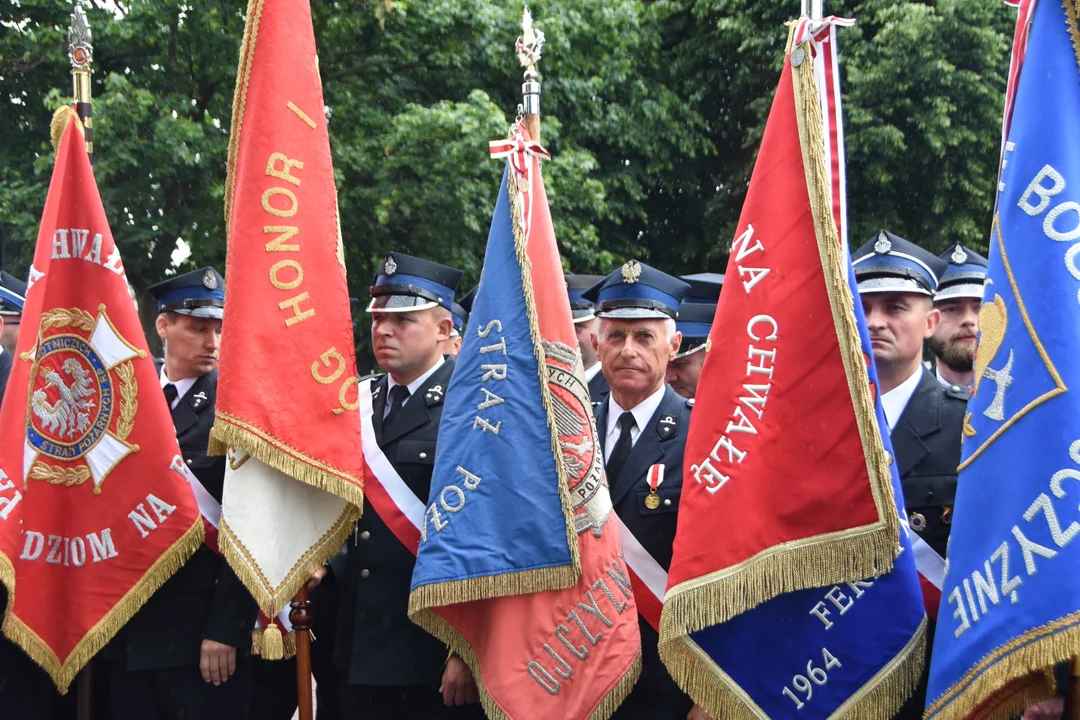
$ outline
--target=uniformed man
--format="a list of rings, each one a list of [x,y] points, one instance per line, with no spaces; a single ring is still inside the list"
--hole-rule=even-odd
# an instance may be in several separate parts
[[[682,344],[678,354],[668,367],[666,381],[677,393],[691,400],[695,398],[698,381],[705,356],[704,350],[709,336],[724,278],[720,273],[700,273],[680,277],[691,286],[680,306],[676,326],[682,336]]]
[[[12,353],[15,351],[23,307],[27,291],[27,284],[19,280],[6,271],[0,271],[0,346]]]
[[[599,322],[595,314],[595,305],[581,295],[605,278],[598,275],[570,274],[565,276],[572,315],[590,396],[595,405],[601,401],[610,389],[602,371],[601,365],[594,347]]]
[[[440,351],[443,355],[456,358],[460,350],[462,343],[464,330],[468,317],[468,313],[463,306],[456,302],[453,302],[451,309],[452,326],[450,335],[447,340],[440,344]]]
[[[934,300],[934,307],[940,311],[941,320],[928,342],[936,360],[934,372],[939,382],[947,386],[970,387],[972,380],[978,321],[987,269],[987,259],[957,242],[954,247],[942,254],[939,258],[948,264],[939,284]]]
[[[407,608],[415,557],[365,499],[363,514],[348,550],[335,661],[342,673],[340,704],[342,717],[400,720],[483,717],[476,686],[467,666],[461,658],[447,656],[447,647],[409,620]],[[402,479],[422,502],[427,501],[434,464],[439,424],[454,362],[441,353],[439,345],[451,335],[453,298],[463,272],[432,262],[392,251],[381,264],[370,292],[371,333],[374,355],[386,373],[371,382],[373,428],[378,446]]]
[[[111,670],[114,717],[118,720],[138,720],[248,717],[250,673],[249,648],[258,606],[222,557],[203,546],[152,596],[123,629],[117,639],[116,658]],[[225,458],[206,455],[210,430],[213,424],[224,296],[224,278],[210,267],[177,276],[147,289],[159,303],[156,328],[165,350],[160,372],[160,383],[170,407],[181,454],[200,483],[220,503],[225,470]]]
[[[968,394],[967,387],[943,387],[921,363],[923,341],[932,336],[940,320],[940,312],[932,304],[947,263],[929,252],[889,232],[883,230],[854,253],[853,264],[876,363],[882,403],[902,483],[903,497],[910,528],[941,556],[945,557],[960,458],[962,425]],[[925,671],[920,685],[896,718],[921,718],[926,699]],[[928,652],[932,645],[933,627],[931,623],[927,644]]]
[[[611,391],[597,409],[596,418],[613,506],[622,523],[665,570],[670,565],[682,480],[682,465],[691,404],[664,383],[667,366],[680,349],[681,337],[675,326],[676,311],[689,285],[633,259],[586,291],[582,297],[595,303],[600,325],[593,344]],[[692,708],[692,701],[677,687],[658,656],[658,633],[639,617],[642,640],[642,673],[632,692],[612,717],[617,719],[682,720]],[[663,472],[649,472],[653,466],[662,466]]]
[[[26,292],[26,284],[21,282],[6,272],[0,270],[0,403],[2,401],[12,366]]]

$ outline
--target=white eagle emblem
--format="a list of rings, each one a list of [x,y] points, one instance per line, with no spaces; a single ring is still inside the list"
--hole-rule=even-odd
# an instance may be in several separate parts
[[[34,414],[41,420],[43,429],[54,433],[61,438],[67,439],[86,432],[90,426],[91,413],[95,408],[96,391],[93,385],[92,373],[73,357],[68,357],[62,364],[61,370],[74,381],[68,384],[56,369],[49,367],[41,367],[40,372],[46,383],[44,388],[38,389],[32,394],[31,405]],[[55,387],[60,398],[54,403],[49,404],[47,393],[48,387]]]

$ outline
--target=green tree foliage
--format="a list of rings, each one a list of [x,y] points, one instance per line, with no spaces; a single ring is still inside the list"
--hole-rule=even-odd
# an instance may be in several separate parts
[[[538,0],[530,9],[549,39],[542,59],[544,142],[555,158],[544,169],[559,241],[567,266],[579,271],[606,271],[630,253],[671,271],[723,270],[776,81],[794,5],[732,0]],[[511,49],[520,23],[520,5],[497,0],[312,0],[352,293],[363,298],[375,265],[389,248],[459,265],[476,282],[502,165],[487,157],[487,141],[504,135],[520,98],[521,72]],[[864,0],[826,8],[828,12],[859,19],[857,27],[840,31],[846,118],[851,236],[855,245],[882,226],[938,251],[955,239],[983,248],[993,201],[1001,111],[1013,12],[995,2]],[[208,0],[193,5],[175,0],[97,0],[86,8],[94,32],[96,174],[110,222],[137,293],[172,270],[177,238],[191,246],[191,256],[179,269],[224,263],[223,183],[236,63],[246,5],[238,0]],[[5,169],[0,191],[0,224],[7,230],[0,261],[20,275],[29,263],[53,159],[47,141],[50,112],[69,95],[65,36],[72,5],[64,0],[20,0],[0,6],[0,161]]]

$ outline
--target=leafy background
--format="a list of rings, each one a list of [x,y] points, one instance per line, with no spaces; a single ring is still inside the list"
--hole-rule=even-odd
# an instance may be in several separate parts
[[[631,255],[673,273],[723,270],[783,55],[786,27],[798,4],[737,0],[536,0],[530,9],[548,39],[542,62],[544,143],[554,154],[544,173],[564,265],[575,272],[606,272]],[[487,157],[487,141],[503,136],[520,100],[521,70],[511,49],[520,28],[520,5],[486,0],[312,0],[352,295],[364,298],[377,261],[391,248],[463,268],[463,288],[477,281],[501,166]],[[985,252],[993,201],[1009,43],[1016,13],[995,0],[941,0],[921,3],[869,0],[828,6],[827,13],[857,18],[857,26],[840,31],[852,245],[884,227],[935,251],[958,240]],[[227,0],[95,0],[84,3],[94,35],[95,175],[136,296],[168,273],[208,265],[224,266],[223,186],[233,87],[246,3]],[[48,126],[52,110],[71,96],[65,45],[72,4],[61,0],[11,0],[0,8],[0,266],[21,277],[27,272],[51,170]],[[174,266],[178,238],[190,247],[190,257]],[[358,332],[358,348],[366,354],[367,334]]]

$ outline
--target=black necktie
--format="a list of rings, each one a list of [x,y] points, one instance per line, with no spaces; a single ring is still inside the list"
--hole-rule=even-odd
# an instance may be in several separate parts
[[[632,448],[631,430],[635,427],[635,420],[633,414],[625,411],[620,417],[618,421],[621,431],[616,443],[606,465],[606,470],[609,486],[613,488]]]
[[[163,391],[169,407],[171,410],[174,403],[178,397],[178,391],[175,385],[171,383],[164,385]]]
[[[408,398],[410,394],[407,386],[399,385],[395,385],[389,392],[391,402],[389,411],[383,421],[383,427],[388,428],[399,414],[404,403]]]

